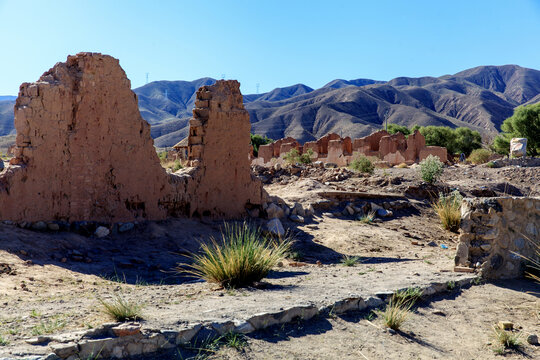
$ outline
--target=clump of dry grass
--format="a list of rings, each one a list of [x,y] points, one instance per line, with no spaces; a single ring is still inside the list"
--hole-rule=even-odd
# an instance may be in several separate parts
[[[234,288],[248,286],[266,277],[268,273],[290,249],[292,242],[290,238],[276,240],[269,237],[264,236],[260,230],[251,227],[246,223],[241,224],[225,224],[220,241],[212,238],[210,244],[201,244],[201,254],[192,255],[193,264],[182,267],[178,267],[177,271],[190,274],[210,282],[217,283],[226,288]]]
[[[120,322],[129,321],[135,321],[142,318],[141,312],[143,305],[128,301],[117,295],[112,301],[106,301],[102,299],[98,299],[102,306],[102,311],[113,319]]]
[[[395,167],[399,168],[408,168],[408,165],[405,163],[401,163]]]
[[[521,340],[522,332],[515,332],[507,330],[502,329],[494,325],[492,325],[493,330],[492,337],[498,346],[493,350],[497,353],[502,354],[505,349],[515,349],[520,347],[522,343]]]
[[[459,230],[461,218],[461,203],[463,199],[461,195],[458,191],[454,191],[447,195],[440,194],[438,200],[434,203],[432,205],[439,217],[441,221],[443,228],[455,232]]]
[[[397,291],[390,300],[385,310],[382,314],[383,321],[386,326],[394,330],[398,330],[404,322],[408,319],[411,314],[411,309],[422,294],[422,291],[418,288],[409,288],[402,291]]]

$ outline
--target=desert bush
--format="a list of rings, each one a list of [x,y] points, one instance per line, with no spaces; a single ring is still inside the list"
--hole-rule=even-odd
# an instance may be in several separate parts
[[[353,160],[349,166],[351,169],[364,173],[372,174],[374,171],[375,166],[374,166],[373,162],[369,158],[364,155],[360,155]]]
[[[98,299],[102,306],[102,311],[113,319],[120,322],[129,321],[135,321],[142,318],[141,312],[143,306],[135,302],[131,302],[126,300],[119,296],[117,296],[111,301],[106,301],[102,299]]]
[[[160,151],[162,152],[158,152],[158,157],[160,160],[160,162],[164,162],[167,158],[168,153],[166,152],[168,151]]]
[[[225,224],[221,234],[221,241],[219,242],[212,238],[210,244],[201,244],[201,254],[192,255],[193,264],[177,268],[178,272],[188,273],[209,282],[217,283],[226,288],[234,288],[248,286],[266,277],[268,273],[290,249],[292,242],[289,238],[276,240],[264,236],[260,230],[251,227],[246,223],[241,224]]]
[[[419,169],[421,177],[426,182],[431,184],[434,183],[443,172],[443,164],[438,157],[433,155],[429,155],[426,159],[422,160],[419,165],[420,165]]]
[[[298,150],[294,148],[284,155],[284,159],[287,163],[292,165],[300,163],[303,164],[308,164],[312,162],[311,158],[313,155],[313,151],[309,148],[304,154],[300,154]]]
[[[514,109],[514,114],[505,120],[501,126],[502,132],[499,136],[496,137],[492,146],[496,152],[504,155],[508,155],[510,146],[510,140],[513,138],[528,138],[527,149],[527,155],[532,156],[540,155],[540,103],[533,104],[524,106],[520,106]]]
[[[472,151],[467,160],[474,164],[482,164],[486,163],[489,159],[491,157],[492,153],[491,151],[487,149],[482,148],[480,149],[476,149]]]
[[[460,193],[456,190],[447,195],[439,194],[439,199],[432,205],[439,217],[444,228],[451,231],[456,232],[459,230],[461,217],[461,205],[463,198]]]

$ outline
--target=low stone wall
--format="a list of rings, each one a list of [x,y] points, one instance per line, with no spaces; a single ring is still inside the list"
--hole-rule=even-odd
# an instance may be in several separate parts
[[[540,240],[540,198],[510,197],[499,197],[486,199],[478,198],[472,199],[468,198],[463,200],[462,207],[461,232],[455,260],[457,266],[465,266],[480,269],[482,276],[486,278],[513,278],[521,276],[525,267],[525,261],[521,256],[535,259],[538,255],[534,244],[538,244]]]

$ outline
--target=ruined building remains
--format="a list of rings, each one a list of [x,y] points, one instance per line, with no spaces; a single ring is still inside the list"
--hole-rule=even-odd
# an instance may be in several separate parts
[[[540,242],[540,197],[498,197],[496,198],[467,198],[462,202],[461,213],[461,232],[455,258],[456,266],[475,268],[480,270],[483,277],[494,279],[499,278],[516,278],[523,274],[525,258],[539,261],[537,247]]]
[[[294,148],[298,150],[300,154],[307,153],[310,149],[313,153],[312,160],[328,163],[334,163],[340,166],[347,166],[359,154],[371,157],[376,157],[390,165],[397,165],[402,163],[411,164],[421,161],[429,155],[438,156],[442,162],[447,162],[447,151],[445,147],[426,146],[424,136],[417,131],[406,138],[402,133],[390,134],[383,129],[365,137],[352,140],[350,137],[341,138],[338,134],[331,133],[315,141],[307,142],[302,146],[295,139],[290,137],[278,140],[270,144],[259,146],[258,158],[253,160],[253,164],[264,165],[276,161],[281,161],[284,155]]]
[[[200,90],[190,131],[190,148],[193,167],[184,169],[176,174],[168,174],[160,165],[150,134],[150,127],[139,113],[136,96],[131,90],[130,82],[116,58],[96,53],[81,53],[69,57],[65,63],[58,63],[35,82],[22,84],[15,106],[15,127],[17,131],[15,156],[0,174],[0,220],[33,221],[48,220],[77,221],[87,220],[111,222],[147,219],[158,220],[173,215],[204,215],[236,218],[244,213],[246,205],[260,205],[262,200],[262,185],[251,178],[247,153],[249,145],[249,117],[243,106],[238,81],[221,81]]]

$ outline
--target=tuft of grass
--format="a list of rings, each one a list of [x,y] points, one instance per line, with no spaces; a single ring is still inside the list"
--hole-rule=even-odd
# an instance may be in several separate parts
[[[360,217],[358,221],[362,222],[363,223],[368,224],[372,223],[375,218],[375,211],[370,211],[369,213]]]
[[[9,341],[5,339],[1,334],[0,337],[0,346],[7,346],[9,343]]]
[[[504,330],[492,324],[493,331],[491,336],[494,340],[498,346],[493,350],[499,354],[503,354],[505,349],[515,349],[519,348],[522,344],[521,338],[522,334],[521,332],[516,332]]]
[[[421,297],[423,292],[420,288],[414,287],[410,287],[404,290],[397,291],[393,294],[392,299],[396,301],[405,304],[411,303],[409,304],[414,305]]]
[[[349,167],[352,169],[363,173],[372,174],[374,171],[375,166],[371,159],[367,157],[364,155],[360,155],[352,161]]]
[[[490,150],[481,148],[480,149],[476,149],[472,151],[467,160],[474,164],[482,164],[486,163],[489,159],[491,157],[492,153]]]
[[[215,340],[217,345],[220,346],[220,345],[235,349],[239,351],[241,350],[247,345],[247,341],[245,335],[238,333],[233,332],[229,332]]]
[[[432,204],[441,221],[443,228],[453,232],[457,232],[459,230],[461,218],[461,203],[463,198],[457,190],[456,190],[447,195],[440,194],[438,200]]]
[[[32,335],[36,336],[46,334],[51,334],[57,331],[63,329],[67,325],[65,320],[58,319],[57,317],[53,319],[46,320],[44,321],[40,321],[40,323],[32,327],[31,331]]]
[[[414,303],[409,301],[405,301],[402,299],[392,297],[385,310],[382,314],[384,325],[394,330],[399,330],[402,325],[409,317],[411,313],[410,309],[411,309]]]
[[[540,242],[535,242],[531,239],[525,235],[521,234],[530,242],[535,250],[536,256],[535,258],[531,257],[527,257],[515,252],[512,253],[522,258],[527,261],[527,267],[531,270],[526,273],[526,275],[536,282],[540,283]]]
[[[98,298],[98,300],[102,306],[102,311],[113,319],[117,321],[123,322],[128,321],[135,321],[142,318],[141,312],[143,307],[142,305],[137,303],[128,301],[117,295],[112,301],[106,301],[102,299]]]
[[[360,260],[361,259],[357,256],[352,256],[346,255],[341,259],[341,263],[343,266],[350,267],[355,266]]]
[[[455,281],[450,280],[450,281],[447,282],[447,290],[451,291],[455,289],[456,285]]]
[[[217,283],[226,288],[234,288],[248,286],[266,277],[268,273],[290,249],[293,241],[288,238],[275,240],[269,237],[264,236],[260,230],[252,228],[246,223],[240,224],[225,224],[224,228],[221,233],[221,238],[219,242],[212,237],[210,244],[201,244],[201,254],[192,255],[193,264],[186,265],[187,269],[182,267],[175,268],[178,272],[190,274],[210,282]]]

